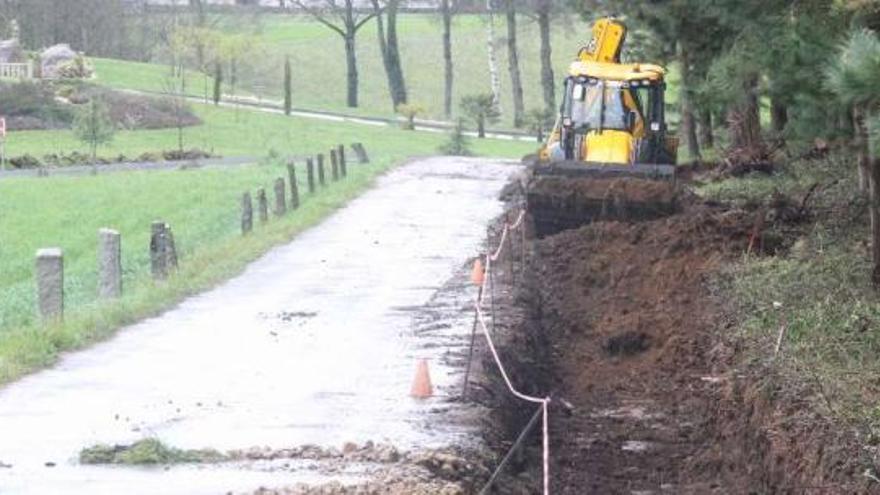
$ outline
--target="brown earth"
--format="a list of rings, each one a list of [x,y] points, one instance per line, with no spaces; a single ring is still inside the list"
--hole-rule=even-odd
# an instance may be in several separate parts
[[[785,218],[772,208],[748,211],[690,200],[679,213],[660,219],[630,223],[601,221],[532,242],[525,277],[510,305],[526,309],[524,316],[506,326],[501,350],[510,361],[515,383],[534,393],[553,393],[554,401],[551,417],[552,494],[808,494],[880,493],[862,473],[860,450],[850,433],[810,409],[804,390],[796,384],[774,385],[767,380],[768,367],[760,363],[743,363],[734,333],[737,316],[712,287],[721,270],[751,248],[757,254],[778,252],[788,243],[784,238],[765,245],[754,241],[756,224],[768,230],[785,232]],[[540,456],[533,442],[497,493],[536,492]],[[517,435],[531,412],[509,400],[496,380],[493,393],[498,398],[495,419],[508,427],[508,437]],[[510,444],[495,444],[502,452]]]

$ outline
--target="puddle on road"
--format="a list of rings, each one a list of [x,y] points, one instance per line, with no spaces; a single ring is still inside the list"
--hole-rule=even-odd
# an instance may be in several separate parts
[[[41,493],[97,494],[138,493],[188,494],[242,492],[266,486],[363,479],[372,468],[358,463],[342,463],[329,473],[322,466],[277,468],[277,462],[138,468],[79,466],[76,461],[79,449],[101,443],[125,445],[150,436],[177,448],[249,449],[255,446],[279,449],[309,444],[338,450],[348,442],[389,444],[402,451],[458,446],[478,448],[477,421],[483,411],[454,400],[470,330],[472,289],[466,282],[465,263],[481,247],[488,222],[502,210],[496,196],[517,167],[490,161],[437,158],[412,163],[379,178],[377,187],[287,245],[273,250],[238,277],[163,314],[127,328],[110,341],[65,357],[58,365],[0,390],[0,461],[12,467],[0,468],[0,494]],[[437,397],[421,402],[407,397],[417,361],[428,358]]]

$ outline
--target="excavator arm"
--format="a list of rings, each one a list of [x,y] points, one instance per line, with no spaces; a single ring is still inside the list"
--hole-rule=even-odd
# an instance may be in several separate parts
[[[603,18],[594,23],[591,41],[578,52],[578,59],[583,62],[593,62],[620,63],[620,57],[627,33],[627,26],[620,21],[610,18]]]

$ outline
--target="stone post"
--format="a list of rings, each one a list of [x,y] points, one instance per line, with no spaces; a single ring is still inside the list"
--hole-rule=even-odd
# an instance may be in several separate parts
[[[108,229],[100,229],[98,236],[98,296],[102,299],[112,299],[121,297],[122,293],[122,272],[121,239],[120,233],[114,230]]]
[[[241,220],[241,229],[243,235],[251,232],[253,228],[253,205],[251,196],[249,192],[247,192],[242,195],[241,204],[242,215]]]
[[[64,301],[63,252],[60,248],[47,248],[38,250],[36,254],[36,275],[39,316],[45,321],[63,318]]]
[[[315,193],[315,182],[314,167],[314,163],[312,158],[307,158],[307,174],[308,190],[310,194]]]
[[[345,153],[345,146],[340,144],[337,151],[338,157],[341,176],[344,178],[347,176],[347,167]]]
[[[319,184],[323,187],[325,184],[324,161],[324,155],[320,153],[317,157],[318,179]]]
[[[281,216],[285,215],[287,211],[286,196],[286,185],[283,178],[277,178],[274,183],[274,189],[275,201],[274,214],[277,216]]]
[[[265,189],[261,188],[257,190],[257,194],[258,212],[260,222],[265,224],[268,220],[268,202],[266,194]]]
[[[331,149],[330,151],[331,171],[331,175],[334,182],[339,180],[339,169],[338,164],[337,153],[335,149]]]
[[[299,196],[297,180],[295,167],[292,161],[287,164],[289,183],[290,183],[291,197],[290,206],[291,210],[296,210],[299,206]]]

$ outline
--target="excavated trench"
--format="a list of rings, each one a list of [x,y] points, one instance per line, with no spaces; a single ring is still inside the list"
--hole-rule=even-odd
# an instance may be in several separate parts
[[[756,212],[691,199],[678,210],[660,218],[601,221],[539,237],[533,225],[523,246],[513,248],[526,256],[498,263],[496,309],[499,347],[515,384],[531,394],[551,394],[551,492],[555,494],[827,494],[878,493],[858,470],[860,453],[850,437],[807,408],[796,396],[766,389],[761,366],[743,366],[734,331],[738,319],[715,286],[720,271],[751,249],[758,255],[783,249],[778,241],[764,246],[754,242]],[[494,404],[494,421],[506,428],[489,442],[503,454],[532,414],[532,407],[512,398],[488,360],[486,378],[477,388],[481,399]],[[495,493],[540,493],[540,451],[536,432],[508,468]],[[518,208],[522,191],[511,207]]]

